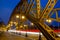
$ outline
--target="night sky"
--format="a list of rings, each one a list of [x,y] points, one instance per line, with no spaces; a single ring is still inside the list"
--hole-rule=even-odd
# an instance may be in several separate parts
[[[12,13],[14,9],[19,2],[21,0],[0,0],[0,22],[3,21],[5,25],[6,24],[7,24]],[[45,8],[46,4],[47,4],[48,0],[41,0],[41,7],[44,8]],[[54,8],[60,8],[60,0],[58,0],[57,3]],[[58,22],[53,21],[51,24],[57,26],[58,24]],[[60,11],[58,11],[59,16],[60,18]],[[55,15],[52,16],[55,17]],[[60,23],[59,23],[59,24],[60,24]]]
[[[19,2],[21,0],[0,0],[0,19],[6,24],[7,24],[12,13],[15,7]]]

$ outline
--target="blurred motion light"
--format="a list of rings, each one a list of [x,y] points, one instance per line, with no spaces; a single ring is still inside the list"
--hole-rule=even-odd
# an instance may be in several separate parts
[[[57,35],[60,37],[60,34]]]

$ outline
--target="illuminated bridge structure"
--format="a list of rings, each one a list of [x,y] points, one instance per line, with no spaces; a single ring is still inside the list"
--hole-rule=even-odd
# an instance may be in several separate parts
[[[53,20],[59,22],[60,22],[60,18],[58,16],[58,12],[56,11],[60,10],[60,8],[54,8],[55,4],[56,6],[57,0],[48,0],[48,3],[47,3],[45,8],[43,10],[41,6],[40,0],[30,0],[30,2],[27,1],[29,0],[21,0],[17,6],[15,8],[11,17],[12,20],[13,18],[12,17],[17,14],[15,13],[18,13],[18,15],[22,14],[23,15],[30,21],[36,25],[36,28],[38,28],[46,38],[48,40],[60,40],[60,39],[57,35],[45,22],[46,21],[51,22],[51,20]],[[56,13],[56,18],[55,19],[50,17],[55,13]],[[18,16],[17,15],[17,17],[18,17]],[[24,17],[23,16],[23,18],[24,18]],[[48,19],[48,20],[47,21],[47,19]],[[7,28],[8,28],[8,27],[7,26]]]
[[[31,21],[32,23],[34,23],[41,32],[43,33],[44,36],[47,38],[47,40],[60,40],[60,39],[57,35],[45,22],[45,20],[47,20],[48,21],[48,20],[55,20],[55,21],[60,22],[60,18],[58,17],[58,12],[57,11],[60,10],[60,8],[54,8],[55,4],[57,3],[57,0],[48,0],[48,3],[46,4],[46,7],[43,9],[41,8],[40,0],[30,0],[30,2],[28,2],[28,0],[21,0],[21,2],[17,5],[13,13],[17,13],[18,12],[20,14],[24,15],[29,21]],[[50,17],[55,13],[56,13],[56,19]],[[50,23],[51,21],[49,21]],[[17,10],[19,10],[17,11]],[[47,19],[49,19],[47,20]]]

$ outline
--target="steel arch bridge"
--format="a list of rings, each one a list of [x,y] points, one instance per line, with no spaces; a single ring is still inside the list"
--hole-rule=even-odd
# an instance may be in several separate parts
[[[60,18],[58,16],[58,12],[56,11],[60,10],[60,8],[54,8],[54,7],[57,2],[57,0],[48,0],[48,2],[45,8],[43,9],[41,9],[41,7],[40,0],[30,0],[30,4],[28,1],[29,0],[21,0],[21,1],[16,7],[14,11],[14,13],[18,12],[16,11],[19,10],[18,13],[25,15],[25,17],[37,26],[37,27],[43,34],[47,39],[48,40],[60,40],[60,39],[54,31],[53,33],[53,31],[46,23],[45,25],[45,20],[48,19],[54,20],[58,22],[60,22]],[[56,19],[50,17],[54,14],[55,11],[56,15]]]

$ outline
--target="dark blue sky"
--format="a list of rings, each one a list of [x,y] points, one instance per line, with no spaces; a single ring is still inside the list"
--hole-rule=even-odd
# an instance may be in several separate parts
[[[0,0],[0,21],[2,21],[6,24],[7,24],[12,13],[14,9],[19,2],[21,0]],[[46,4],[47,4],[48,0],[41,0],[41,7],[44,8],[45,8]],[[58,0],[58,1],[54,8],[60,8],[60,0]],[[56,22],[54,22],[50,24],[56,25]],[[60,11],[58,12],[59,14],[60,12]],[[55,17],[54,15],[53,17]],[[59,15],[60,17],[60,14]]]
[[[11,15],[15,7],[19,2],[21,0],[0,0],[0,19],[2,19],[2,20],[6,25],[8,22],[9,18]]]

